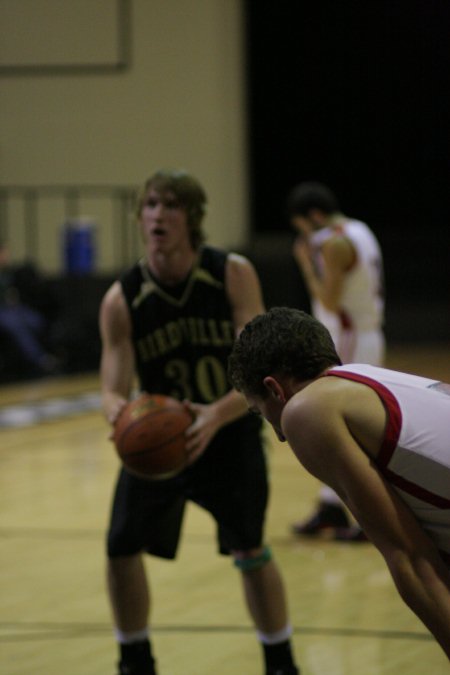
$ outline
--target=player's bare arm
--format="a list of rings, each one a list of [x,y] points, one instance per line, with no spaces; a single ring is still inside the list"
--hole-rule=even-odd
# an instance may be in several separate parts
[[[258,276],[253,266],[247,258],[233,253],[228,256],[225,279],[226,291],[232,310],[234,327],[236,336],[240,333],[246,324],[257,315],[264,312],[264,306],[262,292]],[[229,422],[248,412],[247,404],[243,395],[233,390],[224,397],[216,402],[215,406],[224,424]]]
[[[450,575],[436,548],[407,506],[384,479],[371,458],[365,451],[364,444],[371,445],[371,454],[378,435],[379,448],[384,427],[380,420],[363,440],[357,430],[365,428],[365,421],[359,417],[355,403],[355,385],[349,384],[345,387],[335,387],[327,381],[319,380],[292,399],[285,408],[282,421],[283,432],[299,460],[309,472],[333,488],[347,505],[385,559],[401,597],[421,619],[434,635],[446,653],[450,656]],[[373,392],[363,394],[361,385],[356,385],[360,409],[374,405]]]
[[[336,236],[328,240],[322,248],[323,268],[320,272],[314,266],[308,242],[304,239],[300,238],[295,248],[297,261],[299,264],[309,292],[312,297],[320,301],[327,310],[335,312],[339,311],[345,277],[354,261],[355,253],[352,245],[346,237]]]
[[[257,315],[265,311],[261,287],[256,271],[254,267],[247,258],[237,254],[230,254],[228,258],[226,273],[226,287],[227,293],[233,312],[233,318],[236,334],[237,336],[246,324]]]
[[[100,329],[102,345],[100,372],[102,395],[102,402],[104,413],[109,422],[113,423],[129,396],[134,376],[134,356],[131,338],[131,326],[127,307],[119,282],[115,282],[110,288],[103,299],[100,310]]]
[[[246,413],[248,409],[244,396],[236,391],[232,390],[210,405],[191,403],[187,406],[195,417],[195,421],[188,431],[188,447],[191,462],[196,460],[206,448],[213,437],[222,426],[233,421]],[[235,254],[228,256],[225,278],[227,295],[232,308],[235,331],[237,336],[248,321],[258,314],[264,311],[263,299],[259,279],[253,266],[245,257]]]

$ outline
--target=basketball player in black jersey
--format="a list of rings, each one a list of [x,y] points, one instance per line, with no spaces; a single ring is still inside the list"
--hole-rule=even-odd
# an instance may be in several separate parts
[[[101,375],[104,413],[112,426],[129,397],[136,372],[142,390],[169,395],[185,401],[195,419],[188,431],[189,467],[176,477],[156,482],[141,480],[121,469],[116,487],[108,536],[108,586],[120,654],[119,671],[121,675],[149,675],[157,673],[148,628],[149,595],[142,553],[175,559],[185,504],[190,499],[210,512],[216,522],[219,553],[231,555],[242,575],[245,598],[263,650],[266,675],[297,675],[290,644],[291,635],[282,580],[263,535],[264,518],[268,495],[267,476],[258,420],[248,415],[244,397],[228,386],[227,362],[235,337],[246,323],[264,309],[257,272],[246,258],[205,246],[202,225],[206,202],[204,190],[195,178],[182,171],[159,171],[145,183],[138,205],[138,218],[146,255],[114,283],[104,297],[100,312],[102,344]]]

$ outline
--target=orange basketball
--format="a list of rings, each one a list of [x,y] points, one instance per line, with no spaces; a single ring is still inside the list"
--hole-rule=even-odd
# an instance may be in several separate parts
[[[180,402],[170,397],[158,394],[149,394],[144,392],[137,398],[126,405],[120,414],[114,427],[113,438],[118,454],[125,468],[136,475],[149,479],[164,479],[175,475],[183,469],[186,463],[187,455],[185,445],[185,431],[192,423],[192,416]]]

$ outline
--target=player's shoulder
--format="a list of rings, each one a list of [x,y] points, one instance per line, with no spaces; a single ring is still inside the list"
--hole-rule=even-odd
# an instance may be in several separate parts
[[[227,254],[227,268],[233,272],[233,271],[238,274],[241,273],[246,273],[255,269],[253,264],[248,257],[243,254],[232,251]]]
[[[229,293],[233,293],[238,299],[245,289],[256,289],[260,284],[258,275],[254,266],[248,258],[240,254],[234,253],[230,253],[227,259],[225,275],[227,289]]]
[[[310,450],[328,446],[330,437],[339,429],[343,427],[342,421],[347,420],[348,412],[352,410],[351,402],[353,394],[351,390],[352,382],[340,381],[336,378],[328,378],[324,377],[313,381],[292,397],[285,406],[283,410],[281,424],[283,433],[297,456],[302,458],[302,462],[307,460]]]
[[[310,424],[322,424],[324,417],[335,412],[341,412],[345,410],[346,403],[353,394],[355,384],[351,381],[340,378],[322,377],[318,377],[294,395],[285,406],[284,417],[288,420],[293,417],[306,421]]]
[[[105,304],[112,304],[117,301],[120,297],[123,297],[123,293],[121,284],[119,280],[115,280],[109,287],[103,297],[102,302]]]
[[[340,427],[342,416],[341,410],[330,390],[330,385],[319,380],[315,380],[289,399],[282,412],[281,423],[282,432],[298,459],[310,470],[317,460],[316,454],[319,449],[326,450],[329,444],[329,440],[335,429]]]
[[[126,309],[126,302],[121,283],[117,280],[110,286],[103,297],[101,304],[101,314],[106,317],[112,317],[113,315],[122,314]]]
[[[235,264],[247,264],[250,262],[247,256],[241,253],[236,252],[231,250],[228,254],[227,259]]]

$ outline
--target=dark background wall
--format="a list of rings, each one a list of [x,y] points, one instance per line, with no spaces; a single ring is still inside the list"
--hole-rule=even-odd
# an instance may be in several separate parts
[[[393,340],[449,340],[449,227],[450,219],[449,128],[450,2],[446,0],[350,0],[305,2],[289,0],[245,0],[246,24],[249,147],[252,200],[251,215],[254,242],[250,251],[265,275],[269,256],[273,267],[289,254],[291,237],[284,211],[287,192],[301,180],[319,180],[329,185],[337,194],[344,213],[367,221],[376,232],[384,251],[387,295],[386,335]],[[282,301],[285,288],[276,293],[274,270],[265,282],[270,304]],[[290,277],[289,288],[297,281],[291,262],[284,262]],[[304,290],[290,296],[291,303],[305,303]]]

